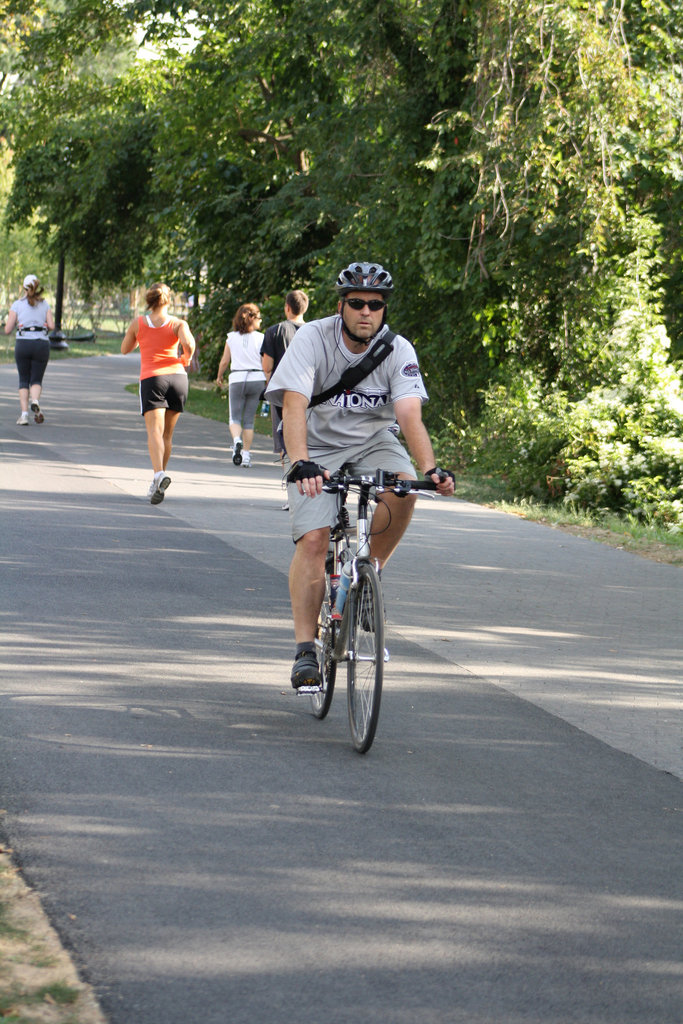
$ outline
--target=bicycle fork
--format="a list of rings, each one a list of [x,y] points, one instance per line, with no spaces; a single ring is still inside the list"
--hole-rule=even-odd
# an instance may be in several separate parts
[[[360,660],[364,660],[362,656],[358,655],[354,647],[349,647],[349,641],[352,610],[355,614],[355,608],[359,584],[358,561],[369,561],[369,559],[360,560],[353,557],[352,562],[352,578],[349,586],[349,590],[341,620],[336,623],[337,627],[332,657],[337,663]],[[383,647],[383,660],[386,664],[390,659],[389,649]]]

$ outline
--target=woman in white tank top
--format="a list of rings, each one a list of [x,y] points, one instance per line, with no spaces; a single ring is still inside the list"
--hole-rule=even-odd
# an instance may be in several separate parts
[[[230,364],[229,385],[229,428],[232,439],[232,459],[234,464],[248,468],[251,464],[251,446],[253,441],[255,416],[266,379],[262,368],[260,352],[264,334],[259,330],[261,319],[259,308],[255,304],[247,303],[239,307],[232,323],[233,330],[228,334],[218,370],[216,383],[221,385],[225,371]]]

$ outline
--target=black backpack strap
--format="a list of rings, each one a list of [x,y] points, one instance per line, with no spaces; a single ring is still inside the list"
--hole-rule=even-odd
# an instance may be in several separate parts
[[[393,331],[387,331],[373,349],[357,364],[346,369],[337,384],[312,397],[309,403],[309,407],[317,406],[332,397],[345,391],[349,391],[378,367],[388,356],[393,349],[393,341],[396,335]]]

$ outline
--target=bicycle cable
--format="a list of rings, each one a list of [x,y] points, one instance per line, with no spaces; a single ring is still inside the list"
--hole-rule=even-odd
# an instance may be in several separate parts
[[[373,530],[374,521],[376,509],[373,512],[368,536],[371,538],[375,536],[380,536],[390,528],[392,520],[392,515],[390,507],[383,497],[375,495],[375,502],[377,507],[381,504],[385,507],[387,515],[387,521],[384,527],[380,530]]]

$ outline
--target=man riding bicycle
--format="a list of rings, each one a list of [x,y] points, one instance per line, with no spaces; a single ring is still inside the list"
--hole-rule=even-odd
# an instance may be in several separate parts
[[[387,324],[387,302],[394,288],[390,273],[377,263],[352,263],[337,277],[338,314],[306,324],[299,329],[269,383],[266,398],[283,408],[283,429],[292,535],[296,546],[288,575],[297,650],[291,676],[292,687],[319,684],[320,676],[315,650],[316,627],[324,592],[324,569],[331,527],[336,519],[337,496],[323,492],[323,481],[344,464],[352,474],[370,474],[381,468],[407,479],[416,479],[411,459],[395,433],[397,425],[420,472],[438,484],[437,491],[446,496],[454,494],[454,477],[436,468],[434,451],[422,418],[422,404],[428,399],[413,346],[404,338],[389,331]],[[411,519],[416,498],[385,493],[374,515],[371,554],[382,569],[396,548]],[[377,361],[359,382],[315,405],[315,397],[339,384],[343,373],[379,351],[384,341],[391,341],[381,362]]]

